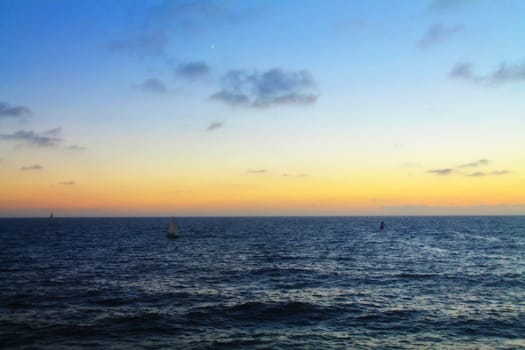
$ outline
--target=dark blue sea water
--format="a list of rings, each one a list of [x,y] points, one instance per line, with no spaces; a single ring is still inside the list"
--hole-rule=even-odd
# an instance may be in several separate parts
[[[182,218],[178,220],[181,238],[169,241],[165,236],[169,219],[157,218],[58,219],[58,225],[50,228],[46,219],[0,219],[0,347],[12,349],[220,349],[224,348],[277,349],[525,349],[525,217],[436,217],[420,218],[398,217],[385,219],[386,230],[380,231],[378,218]]]

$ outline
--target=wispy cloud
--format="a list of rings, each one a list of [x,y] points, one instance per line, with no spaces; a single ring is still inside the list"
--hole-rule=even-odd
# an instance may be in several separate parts
[[[41,165],[35,164],[36,165],[22,166],[20,169],[20,170],[25,171],[34,171],[43,170],[43,167]]]
[[[441,176],[451,175],[452,174],[469,177],[476,177],[497,176],[506,175],[512,172],[506,169],[500,170],[480,170],[469,172],[467,172],[467,169],[472,168],[485,168],[489,166],[492,162],[487,159],[483,158],[472,162],[466,163],[461,164],[454,168],[431,169],[426,172],[429,173]]]
[[[62,133],[62,129],[61,127],[58,127],[42,132],[43,135],[54,137],[61,137]]]
[[[10,106],[9,104],[2,102],[0,102],[0,119],[3,118],[20,118],[29,116],[32,114],[30,109],[28,107],[20,105],[16,106]]]
[[[452,174],[454,171],[454,169],[450,168],[443,168],[441,169],[435,169],[429,170],[426,172],[433,174],[441,176],[446,176]]]
[[[188,80],[195,80],[203,78],[207,76],[210,72],[210,67],[205,62],[199,61],[189,62],[183,63],[178,65],[175,71],[176,77],[182,78]]]
[[[68,145],[67,150],[74,151],[83,151],[87,149],[85,147],[74,144],[69,146]]]
[[[247,173],[252,174],[264,174],[268,172],[268,170],[266,169],[249,169],[248,168]]]
[[[241,106],[255,108],[264,108],[279,105],[291,104],[300,105],[306,105],[315,103],[319,97],[316,91],[316,84],[312,76],[307,70],[291,71],[287,71],[276,68],[262,72],[252,72],[244,70],[230,70],[223,76],[222,81],[223,88],[211,96],[211,99],[217,100],[232,106]]]
[[[450,26],[438,23],[431,26],[425,33],[422,38],[418,41],[417,46],[422,49],[426,49],[443,43],[447,41],[455,35],[463,30],[463,27],[459,25]]]
[[[475,74],[471,63],[459,62],[453,67],[449,73],[450,78],[462,79],[473,83],[484,84],[490,86],[510,82],[516,82],[525,81],[525,63],[511,64],[505,63],[501,63],[497,69],[485,75],[479,74]]]
[[[496,84],[507,82],[518,81],[525,81],[525,63],[517,64],[512,64],[502,63],[497,70],[489,74],[487,78],[491,83]]]
[[[460,168],[472,167],[476,167],[488,165],[491,162],[487,159],[479,159],[479,160],[472,162],[459,165]]]
[[[226,104],[233,106],[248,106],[250,102],[249,96],[243,94],[243,93],[225,90],[222,90],[214,94],[210,97],[212,99],[224,102]]]
[[[212,122],[207,128],[208,131],[211,131],[216,130],[222,127],[223,127],[224,123],[222,122]]]
[[[473,3],[473,0],[431,0],[427,8],[427,11],[432,12],[449,11],[458,9],[469,3]]]
[[[138,88],[143,91],[151,93],[160,94],[164,94],[167,92],[167,88],[163,81],[159,79],[155,78],[148,78],[150,79],[146,79],[139,84],[138,83]]]
[[[70,186],[75,185],[75,182],[73,181],[63,181],[58,183],[59,185]]]
[[[496,170],[489,173],[492,175],[505,175],[511,173],[511,171],[507,170]]]
[[[498,176],[505,175],[511,173],[510,171],[506,170],[493,170],[495,171],[485,172],[475,172],[468,174],[467,175],[467,176],[472,177],[477,177],[494,176]]]
[[[192,35],[205,30],[212,30],[218,26],[234,23],[244,18],[246,14],[238,11],[231,6],[231,2],[207,0],[181,0],[177,1],[164,1],[146,11],[135,27],[129,29],[118,39],[113,41],[108,45],[111,50],[144,54],[164,55],[172,41],[182,35]]]
[[[10,134],[0,134],[0,140],[10,141],[39,147],[48,147],[55,146],[62,142],[61,133],[61,128],[56,128],[50,130],[39,133],[36,133],[33,131],[20,130]]]
[[[284,173],[282,175],[283,177],[287,177],[302,178],[310,177],[310,175],[305,173],[294,174]]]
[[[451,70],[448,75],[453,78],[457,78],[461,79],[472,80],[474,79],[474,75],[473,71],[472,66],[470,63],[458,62]]]

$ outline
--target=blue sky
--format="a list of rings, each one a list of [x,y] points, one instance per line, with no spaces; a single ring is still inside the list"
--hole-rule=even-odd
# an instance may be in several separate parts
[[[75,214],[95,211],[133,213],[121,202],[108,206],[85,193],[119,187],[117,179],[132,171],[127,186],[146,192],[158,183],[155,174],[172,172],[172,162],[182,167],[165,186],[197,195],[180,201],[151,200],[149,214],[177,211],[190,214],[237,214],[252,204],[251,214],[275,213],[274,204],[284,200],[291,211],[296,199],[265,198],[264,191],[279,193],[287,187],[266,176],[252,177],[249,170],[264,169],[264,174],[308,174],[309,186],[302,178],[296,197],[305,213],[317,213],[306,205],[318,199],[327,205],[327,213],[380,213],[385,206],[472,207],[486,206],[523,208],[525,192],[524,123],[525,98],[525,2],[513,0],[327,1],[122,1],[0,0],[0,72],[0,167],[6,187],[14,188],[0,206],[21,214],[61,207],[60,201],[45,203],[52,184],[71,182],[69,197],[90,204],[76,208]],[[485,184],[458,183],[434,183],[434,171],[481,159],[489,159],[492,168],[483,170]],[[353,197],[351,183],[380,188],[405,187],[408,194],[422,189],[455,188],[453,201],[451,193],[428,200],[391,192],[378,207],[369,203],[370,198]],[[229,203],[225,211],[203,199],[197,188],[203,182],[218,199],[225,182],[260,187],[248,204],[241,201]],[[346,197],[323,197],[323,193],[331,192],[336,182],[348,185]],[[21,168],[40,164],[40,178],[18,177]],[[34,138],[58,127],[52,148]],[[34,203],[23,194],[28,182],[40,196]],[[404,164],[418,164],[419,174],[415,180]],[[508,183],[508,192],[496,196],[503,180]],[[472,194],[489,187],[485,197]],[[33,135],[21,139],[19,130]],[[363,178],[380,179],[367,185]],[[456,169],[448,178],[461,175]],[[414,180],[421,187],[408,186]]]

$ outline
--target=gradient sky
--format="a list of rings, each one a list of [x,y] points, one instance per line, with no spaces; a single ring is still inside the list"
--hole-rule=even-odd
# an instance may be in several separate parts
[[[216,1],[0,0],[0,216],[40,216],[54,212],[56,216],[158,215],[370,215],[525,214],[525,0],[492,0]]]

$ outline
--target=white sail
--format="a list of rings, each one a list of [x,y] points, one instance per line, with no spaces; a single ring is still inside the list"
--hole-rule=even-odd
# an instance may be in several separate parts
[[[174,219],[173,218],[171,222],[169,225],[168,232],[167,236],[170,237],[178,237],[178,229],[176,223]]]

